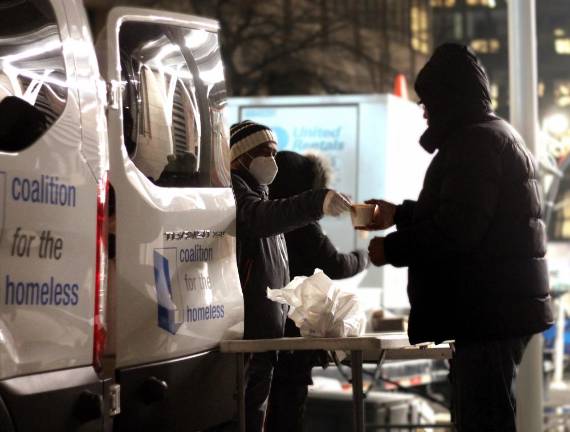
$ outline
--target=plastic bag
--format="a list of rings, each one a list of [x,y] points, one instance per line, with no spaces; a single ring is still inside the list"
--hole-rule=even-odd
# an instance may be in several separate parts
[[[282,289],[267,290],[268,299],[291,306],[288,313],[289,318],[295,322],[302,336],[323,337],[340,337],[359,336],[364,332],[366,323],[365,314],[355,293],[343,290],[339,287],[319,269],[316,269],[314,274],[309,277],[297,277]]]

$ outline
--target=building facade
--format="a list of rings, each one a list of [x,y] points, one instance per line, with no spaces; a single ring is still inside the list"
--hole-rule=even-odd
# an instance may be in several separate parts
[[[216,18],[221,24],[222,48],[230,94],[234,96],[302,94],[382,93],[392,91],[394,76],[404,74],[410,84],[432,50],[431,30],[430,0],[158,0],[126,0],[126,4],[160,8]],[[114,2],[105,0],[86,0],[95,32],[101,28],[106,12]]]
[[[495,108],[499,114],[508,118],[509,112],[508,40],[507,0],[430,0],[433,13],[433,28],[434,46],[449,41],[455,41],[467,44],[478,54],[489,75]],[[566,135],[570,130],[562,131],[565,122],[556,117],[553,126],[548,120],[555,114],[570,115],[570,12],[568,0],[542,0],[536,2],[537,29],[538,81],[539,106],[541,123],[559,136]]]

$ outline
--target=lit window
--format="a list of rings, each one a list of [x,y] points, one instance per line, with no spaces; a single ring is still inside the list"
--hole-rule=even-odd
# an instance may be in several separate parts
[[[545,92],[545,85],[542,81],[538,83],[538,85],[537,92],[539,97],[543,97]]]
[[[484,54],[493,54],[499,52],[500,48],[500,41],[497,39],[473,39],[470,44],[471,48],[477,53]]]
[[[455,39],[460,40],[462,40],[464,36],[464,29],[463,14],[458,12],[457,12],[453,14],[453,32]]]
[[[555,37],[564,37],[565,35],[565,30],[561,28],[557,28],[553,30],[555,31],[553,32]]]
[[[487,53],[488,51],[488,45],[486,40],[481,39],[478,39],[471,41],[470,45],[473,50],[478,53]]]
[[[559,39],[555,39],[555,49],[556,53],[563,55],[570,55],[570,38],[561,38]]]
[[[570,107],[570,81],[556,81],[554,88],[554,96],[556,105],[560,107]]]
[[[495,8],[496,6],[496,1],[494,0],[467,0],[466,3],[470,6],[482,6],[491,8]]]
[[[443,7],[450,8],[455,6],[456,0],[430,0],[430,6],[435,7]]]
[[[499,98],[499,85],[493,82],[490,86],[490,94],[491,98],[492,106],[494,110],[497,110],[499,106],[498,100]]]
[[[426,8],[421,8],[417,6],[413,6],[410,11],[411,46],[414,50],[428,55],[430,49],[429,45],[428,12]]]

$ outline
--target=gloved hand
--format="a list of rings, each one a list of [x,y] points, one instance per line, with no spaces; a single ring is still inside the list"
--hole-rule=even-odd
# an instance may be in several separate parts
[[[328,216],[338,216],[344,212],[349,210],[351,206],[350,200],[345,196],[333,190],[329,190],[325,196],[323,204],[323,213]]]

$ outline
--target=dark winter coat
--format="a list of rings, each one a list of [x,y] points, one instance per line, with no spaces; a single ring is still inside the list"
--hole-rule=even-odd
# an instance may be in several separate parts
[[[313,274],[316,268],[321,269],[330,279],[338,279],[347,278],[355,275],[364,269],[369,261],[366,252],[360,250],[356,250],[349,253],[340,253],[323,231],[318,222],[313,222],[303,227],[287,233],[285,235],[288,252],[290,272],[291,278],[298,276],[309,276]]]
[[[429,114],[429,127],[419,143],[430,152],[438,150],[429,167],[417,202],[406,202],[398,207],[396,215],[397,231],[388,235],[385,241],[386,260],[394,266],[409,266],[408,294],[411,306],[409,321],[409,336],[411,343],[452,339],[490,340],[533,334],[546,329],[553,324],[545,252],[545,231],[541,216],[542,205],[536,163],[520,136],[509,124],[492,113],[486,75],[472,54],[459,45],[446,45],[438,49],[418,76],[415,89]]]
[[[251,174],[244,170],[232,171],[232,183],[237,209],[236,223],[237,227],[237,257],[239,273],[244,297],[245,317],[245,338],[273,338],[282,336],[286,317],[286,310],[279,304],[267,299],[266,294],[267,288],[280,289],[290,282],[287,250],[283,233],[296,229],[321,218],[323,214],[322,209],[326,189],[306,192],[287,199],[269,200],[267,186],[260,185]]]

